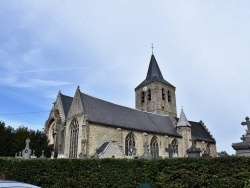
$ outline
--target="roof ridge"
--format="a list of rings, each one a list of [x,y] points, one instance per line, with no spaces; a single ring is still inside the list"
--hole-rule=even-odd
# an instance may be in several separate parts
[[[137,109],[132,108],[130,107],[124,106],[110,102],[102,99],[97,98],[87,94],[81,92],[82,95],[87,95],[85,96],[91,97],[95,99],[100,100],[107,103],[118,106],[132,110],[137,111],[138,111],[148,114],[152,114],[160,116],[164,116],[169,117],[169,115],[158,114],[153,112],[148,112]]]
[[[62,96],[72,98],[73,100],[73,97],[66,95],[65,95],[61,93],[60,93]]]

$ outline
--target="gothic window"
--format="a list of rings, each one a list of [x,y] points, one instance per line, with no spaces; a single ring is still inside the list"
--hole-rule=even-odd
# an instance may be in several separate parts
[[[171,144],[172,148],[172,152],[173,154],[177,154],[178,157],[178,143],[177,139],[174,139]]]
[[[141,97],[141,102],[143,103],[145,99],[145,94],[142,90]]]
[[[150,145],[150,151],[153,158],[158,158],[159,156],[159,148],[158,143],[155,135],[151,140]]]
[[[163,87],[162,90],[162,100],[165,100],[165,92]]]
[[[168,102],[171,102],[171,94],[169,90],[168,89],[167,95],[168,93]]]
[[[78,123],[76,119],[74,119],[71,124],[70,131],[70,148],[69,157],[72,158],[77,158],[77,153],[78,143],[78,139],[79,127]]]
[[[52,121],[52,122],[49,127],[49,131],[48,136],[49,143],[50,145],[54,144],[54,133],[55,129],[54,131],[55,127],[55,121]]]
[[[151,90],[149,88],[148,93],[148,101],[151,101]]]
[[[125,145],[125,155],[130,156],[132,156],[136,154],[135,143],[135,141],[133,133],[132,132],[130,133],[126,136]]]
[[[206,147],[206,152],[209,156],[210,154],[210,144],[208,143]]]

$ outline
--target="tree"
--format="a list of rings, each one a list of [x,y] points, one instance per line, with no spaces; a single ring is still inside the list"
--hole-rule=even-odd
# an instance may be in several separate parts
[[[51,152],[53,148],[50,144],[49,146],[48,143],[47,137],[44,130],[42,131],[38,130],[36,131],[29,129],[25,126],[21,126],[16,129],[13,128],[9,126],[7,127],[6,128],[5,123],[0,121],[0,148],[1,148],[0,152],[0,156],[5,156],[14,157],[16,153],[18,153],[24,149],[26,145],[26,139],[28,138],[31,140],[30,145],[30,149],[35,150],[35,156],[40,157],[42,153],[42,149],[43,150],[46,157],[50,157],[51,156]]]
[[[220,157],[226,157],[231,156],[225,151],[220,151],[222,152],[218,153]]]
[[[0,148],[1,148],[0,152],[0,156],[9,156],[10,153],[11,155],[12,140],[14,133],[14,129],[11,127],[10,126],[6,127],[4,122],[0,121]]]

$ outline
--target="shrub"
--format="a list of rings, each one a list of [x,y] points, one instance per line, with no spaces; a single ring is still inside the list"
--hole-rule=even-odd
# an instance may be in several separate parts
[[[128,188],[138,187],[140,183],[147,183],[154,187],[196,187],[244,187],[250,178],[250,158],[246,157],[223,157],[221,158],[181,158],[144,160],[140,159],[136,160],[126,159],[39,159],[27,160],[15,158],[0,158],[0,172],[4,173],[7,179],[25,182],[37,185],[45,188],[72,187],[76,188],[80,187],[113,188],[111,187]]]

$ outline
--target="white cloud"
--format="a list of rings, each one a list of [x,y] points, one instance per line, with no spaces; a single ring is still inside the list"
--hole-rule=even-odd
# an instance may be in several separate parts
[[[1,79],[0,84],[1,85],[12,87],[25,88],[37,88],[37,89],[41,87],[50,87],[59,86],[68,85],[71,83],[67,82],[57,81],[51,80],[33,79],[21,79],[20,77],[14,76],[8,76],[7,78]]]

